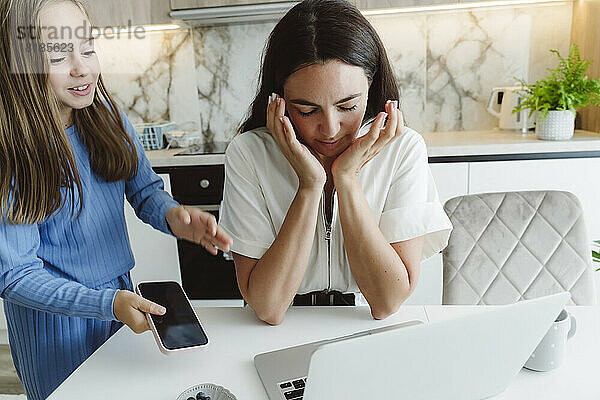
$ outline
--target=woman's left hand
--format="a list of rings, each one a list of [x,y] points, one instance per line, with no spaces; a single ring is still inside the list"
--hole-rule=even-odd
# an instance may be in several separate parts
[[[379,113],[367,134],[361,137],[354,139],[351,145],[342,153],[335,160],[332,165],[332,174],[335,182],[349,178],[356,178],[363,166],[373,158],[387,145],[392,141],[401,135],[404,122],[402,114],[398,107],[397,101],[388,101],[385,106],[388,118],[387,125],[383,127],[386,115],[384,112]]]
[[[179,206],[174,208],[169,209],[166,214],[166,220],[173,234],[178,237],[203,246],[208,251],[215,256],[220,249],[228,253],[232,240],[217,224],[215,217],[210,213],[199,210],[198,208],[186,206]]]

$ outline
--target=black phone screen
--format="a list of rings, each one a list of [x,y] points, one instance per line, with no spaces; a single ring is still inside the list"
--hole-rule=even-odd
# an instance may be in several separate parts
[[[156,315],[150,314],[159,336],[165,348],[172,350],[196,346],[204,345],[208,343],[208,339],[181,287],[177,282],[149,282],[139,283],[138,288],[141,296],[166,308],[166,313],[163,315]]]

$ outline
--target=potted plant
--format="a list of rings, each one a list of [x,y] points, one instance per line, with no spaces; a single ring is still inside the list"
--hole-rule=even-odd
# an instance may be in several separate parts
[[[597,267],[596,271],[600,271],[600,240],[597,240],[593,241],[592,258],[593,264],[594,262]]]
[[[524,88],[519,93],[522,97],[521,103],[515,107],[512,112],[518,112],[529,109],[529,118],[537,111],[535,131],[539,139],[552,140],[567,140],[573,136],[575,115],[575,110],[593,104],[600,107],[600,79],[588,79],[586,74],[590,61],[582,60],[577,45],[572,45],[567,58],[563,58],[557,50],[549,50],[558,56],[560,62],[556,68],[548,69],[549,75],[532,85],[527,85],[523,80],[519,80]]]

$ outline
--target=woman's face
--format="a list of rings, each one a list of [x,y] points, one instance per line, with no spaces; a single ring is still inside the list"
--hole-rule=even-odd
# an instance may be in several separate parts
[[[66,112],[70,113],[73,109],[81,109],[92,104],[100,71],[99,63],[94,48],[94,41],[90,29],[91,25],[84,13],[73,3],[69,1],[62,1],[58,2],[52,2],[41,10],[40,19],[43,31],[43,41],[50,66],[49,77],[51,85],[58,99],[61,110],[61,117]]]
[[[284,98],[286,102],[288,114],[296,130],[296,134],[302,139],[303,143],[313,149],[325,159],[334,159],[350,145],[362,123],[367,105],[369,85],[368,79],[362,68],[346,64],[338,60],[333,60],[322,64],[314,64],[301,69],[290,75],[284,85]]]

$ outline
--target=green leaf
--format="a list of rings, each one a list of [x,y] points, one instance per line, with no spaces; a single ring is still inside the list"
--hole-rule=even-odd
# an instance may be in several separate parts
[[[558,56],[559,62],[556,68],[547,68],[548,75],[532,85],[527,85],[523,79],[514,78],[524,87],[519,93],[522,98],[521,103],[513,109],[513,113],[529,109],[529,117],[535,110],[540,111],[540,118],[544,119],[550,110],[575,110],[592,104],[600,107],[600,79],[588,79],[586,73],[591,61],[581,59],[577,45],[572,45],[566,58],[561,56],[558,50],[549,50]]]

